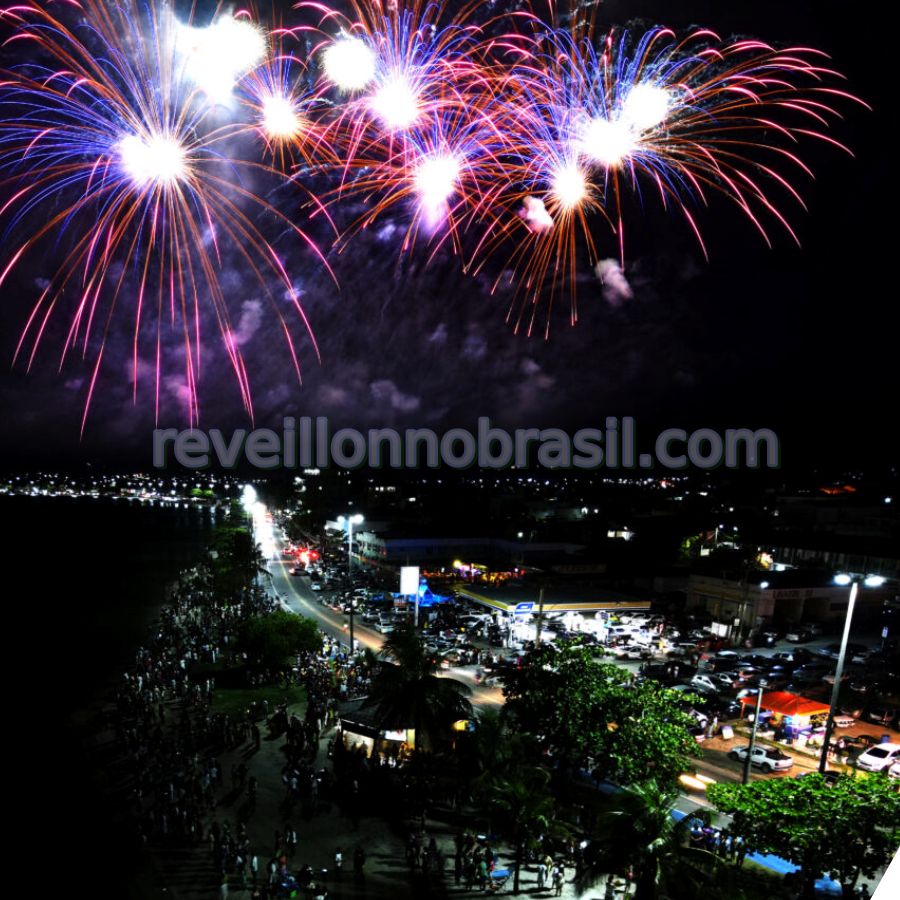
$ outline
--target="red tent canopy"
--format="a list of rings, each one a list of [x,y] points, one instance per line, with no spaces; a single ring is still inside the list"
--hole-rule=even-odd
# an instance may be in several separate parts
[[[810,716],[828,713],[829,705],[787,692],[772,692],[762,694],[761,707],[775,714],[785,716]],[[753,696],[741,697],[741,703],[745,705],[755,705],[757,699]]]

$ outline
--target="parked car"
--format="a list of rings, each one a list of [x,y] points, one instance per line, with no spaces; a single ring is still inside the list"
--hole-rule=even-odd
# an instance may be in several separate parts
[[[751,640],[754,647],[774,647],[779,637],[778,632],[767,630],[754,633]]]
[[[775,667],[779,663],[773,657],[756,653],[758,654],[752,654],[744,655],[739,662],[740,665],[744,665],[766,670]]]
[[[811,684],[820,681],[827,673],[829,667],[823,663],[810,663],[800,667],[793,672],[792,680],[798,683],[807,683]]]
[[[785,640],[794,643],[804,643],[810,641],[813,635],[808,629],[796,627],[790,627],[785,636]]]
[[[866,771],[879,772],[889,770],[892,766],[900,761],[900,744],[880,743],[860,754],[856,761],[859,768]]]
[[[809,650],[802,648],[796,648],[795,650],[789,651],[780,651],[773,654],[771,658],[781,665],[790,664],[794,664],[799,665],[809,660],[812,655]]]
[[[833,724],[835,728],[846,728],[851,727],[856,723],[856,719],[854,717],[847,715],[836,715],[833,720]]]
[[[852,660],[853,657],[858,655],[863,663],[866,661],[870,653],[870,648],[862,644],[852,642],[848,642],[846,650],[846,658]],[[831,644],[819,649],[817,652],[822,655],[829,656],[833,659],[837,659],[840,654],[840,644]]]
[[[869,721],[888,726],[897,715],[896,709],[880,706],[871,708],[866,712],[866,717]]]
[[[700,696],[694,705],[701,709],[710,716],[716,716],[721,721],[727,721],[740,718],[744,707],[738,702],[719,695],[706,694]]]
[[[751,764],[758,767],[767,772],[782,771],[789,769],[793,766],[793,759],[789,756],[776,748],[764,747],[755,747],[750,755]],[[744,762],[749,752],[749,747],[736,747],[729,752],[729,758]]]
[[[663,663],[644,663],[640,668],[640,675],[646,678],[651,678],[667,686],[677,680],[672,674],[670,666]]]
[[[709,676],[717,685],[719,690],[731,690],[737,688],[741,683],[740,679],[735,673],[726,671],[727,672],[717,672]]]
[[[634,614],[622,613],[618,618],[620,623],[627,625],[633,625],[639,627],[644,627],[650,622],[650,616],[642,613],[632,613]]]
[[[732,651],[721,651],[711,658],[706,661],[706,667],[707,671],[716,672],[728,671],[732,668],[740,657],[738,654]]]
[[[703,674],[697,674],[691,679],[690,686],[704,693],[716,693],[721,689],[721,685],[717,684],[714,678],[716,677]]]
[[[844,737],[845,743],[852,749],[863,752],[867,750],[878,743],[879,739],[872,735],[866,734],[858,734],[856,735],[849,735]]]
[[[632,644],[628,644],[614,648],[613,653],[617,658],[627,660],[638,660],[647,658],[650,654],[647,648]],[[578,636],[583,639],[583,636]]]
[[[698,648],[694,642],[687,641],[687,642],[682,641],[676,643],[671,646],[667,653],[668,656],[675,657],[689,657],[693,654],[696,653]]]
[[[739,664],[734,673],[741,682],[746,682],[759,677],[762,673],[760,669],[748,664]]]

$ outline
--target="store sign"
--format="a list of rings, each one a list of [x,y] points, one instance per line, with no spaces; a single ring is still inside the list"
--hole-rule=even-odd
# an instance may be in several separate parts
[[[406,596],[414,596],[418,594],[419,586],[419,575],[420,571],[418,566],[403,566],[400,571],[400,594]]]
[[[523,614],[532,613],[534,606],[534,602],[521,602],[517,603],[514,612],[517,614]]]

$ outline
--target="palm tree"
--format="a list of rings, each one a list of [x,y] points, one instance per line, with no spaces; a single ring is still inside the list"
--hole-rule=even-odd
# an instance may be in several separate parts
[[[511,838],[515,849],[515,859],[513,881],[513,894],[519,894],[521,868],[524,860],[524,852],[529,841],[541,834],[545,834],[552,829],[562,830],[555,821],[557,803],[549,788],[550,774],[544,767],[531,765],[519,765],[511,769],[507,777],[495,781],[488,795],[489,808],[491,812],[499,812],[505,824],[505,829]]]
[[[456,680],[440,677],[438,664],[431,656],[418,634],[411,626],[403,626],[390,634],[384,642],[380,666],[374,678],[366,705],[374,707],[380,728],[388,730],[414,729],[416,750],[433,749],[454,721],[470,718],[472,710],[468,697],[471,692],[468,686]]]
[[[511,769],[522,765],[529,760],[535,762],[539,761],[533,736],[516,729],[508,716],[506,708],[486,707],[478,710],[473,729],[466,734],[459,748],[460,754],[461,773],[467,784],[470,798],[483,808],[495,784],[509,775]]]
[[[708,851],[692,848],[688,845],[690,825],[687,817],[676,822],[672,814],[676,795],[660,788],[654,780],[625,788],[610,796],[604,809],[599,815],[594,834],[596,848],[601,853],[588,862],[582,879],[587,885],[597,881],[601,872],[610,870],[610,863],[616,867],[631,867],[636,883],[635,900],[653,900],[662,895],[678,900],[696,897],[709,876],[709,869],[719,865],[718,857]]]

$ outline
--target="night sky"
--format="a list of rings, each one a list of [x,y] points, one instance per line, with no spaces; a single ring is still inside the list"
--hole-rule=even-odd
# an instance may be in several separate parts
[[[708,26],[723,34],[810,45],[831,53],[834,67],[848,76],[848,88],[874,107],[872,114],[845,103],[846,118],[831,134],[852,147],[857,158],[823,146],[802,148],[817,180],[799,184],[810,211],[790,210],[802,247],[777,230],[771,251],[737,210],[717,200],[698,215],[711,258],[708,263],[681,219],[662,214],[655,200],[629,210],[626,274],[634,296],[624,301],[604,292],[586,261],[578,289],[579,323],[570,328],[564,303],[554,316],[550,339],[515,334],[505,319],[510,296],[487,291],[491,277],[466,277],[451,254],[441,252],[427,265],[427,246],[397,263],[404,213],[399,209],[328,258],[342,287],[338,290],[308,253],[286,251],[321,348],[321,365],[301,338],[304,385],[298,388],[278,326],[253,284],[227,258],[222,268],[253,390],[257,424],[278,423],[283,415],[329,415],[339,425],[470,426],[483,414],[508,425],[595,425],[608,415],[634,415],[646,431],[660,426],[773,427],[782,432],[786,466],[891,459],[883,426],[895,415],[898,380],[894,274],[895,144],[889,137],[896,119],[887,25],[872,7],[832,2],[614,0],[602,5],[600,22]],[[137,406],[131,403],[131,321],[123,314],[113,326],[106,360],[84,439],[78,432],[91,363],[73,357],[59,374],[57,363],[65,318],[54,328],[31,373],[4,365],[0,379],[0,402],[6,415],[0,451],[7,464],[74,463],[89,459],[148,464],[153,423],[152,377],[139,385]],[[0,358],[9,362],[54,249],[52,241],[17,270],[0,296]],[[231,370],[216,347],[211,327],[200,386],[201,426],[227,428],[248,425]],[[162,427],[186,425],[178,363],[163,386]],[[612,234],[598,230],[601,257],[617,255]],[[299,207],[301,197],[287,189],[272,199],[284,208]],[[339,215],[347,223],[358,210],[346,208]]]

